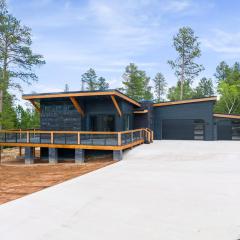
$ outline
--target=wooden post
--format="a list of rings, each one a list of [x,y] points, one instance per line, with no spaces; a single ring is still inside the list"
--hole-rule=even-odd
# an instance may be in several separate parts
[[[77,141],[80,146],[80,133],[78,131],[77,138],[78,136]]]
[[[29,131],[27,131],[27,142],[28,144],[30,139],[29,136]]]
[[[55,143],[54,142],[54,135],[52,131],[51,133],[51,144]]]
[[[22,147],[19,147],[19,156],[22,157]]]
[[[118,146],[119,146],[123,145],[121,143],[121,132],[118,132]]]
[[[133,142],[133,132],[131,132],[131,142]]]

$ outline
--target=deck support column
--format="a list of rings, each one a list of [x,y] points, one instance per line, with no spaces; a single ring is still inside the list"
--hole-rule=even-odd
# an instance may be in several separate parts
[[[58,149],[56,148],[49,148],[49,163],[50,163],[54,164],[58,162]]]
[[[123,158],[123,154],[122,150],[113,150],[113,160],[118,161],[122,160]]]
[[[25,164],[33,164],[34,162],[34,147],[25,147]]]
[[[85,159],[85,150],[83,149],[75,149],[75,163],[84,163]]]

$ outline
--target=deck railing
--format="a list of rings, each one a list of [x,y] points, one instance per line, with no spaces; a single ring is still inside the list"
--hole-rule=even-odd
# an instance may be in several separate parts
[[[148,129],[137,129],[133,130],[119,132],[100,132],[78,131],[53,131],[31,130],[0,130],[0,143],[20,143],[43,144],[47,144],[70,145],[80,145],[103,146],[123,146],[135,142],[142,140],[147,143],[152,142],[153,136],[152,131]]]

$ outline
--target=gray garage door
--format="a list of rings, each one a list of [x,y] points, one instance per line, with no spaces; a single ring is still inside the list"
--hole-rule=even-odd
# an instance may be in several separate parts
[[[202,120],[182,119],[170,119],[168,120],[163,120],[162,125],[162,139],[175,140],[204,140],[204,123]]]

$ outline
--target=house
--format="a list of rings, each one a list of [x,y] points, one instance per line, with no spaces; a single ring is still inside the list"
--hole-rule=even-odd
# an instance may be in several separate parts
[[[122,160],[122,151],[144,143],[151,143],[153,138],[157,140],[166,139],[173,140],[177,139],[188,140],[240,140],[240,115],[213,114],[213,108],[217,98],[213,97],[156,103],[149,101],[138,102],[134,100],[117,90],[107,90],[105,91],[89,91],[67,92],[33,94],[23,95],[23,99],[30,101],[40,113],[40,130],[2,130],[0,133],[0,146],[16,146],[20,148],[25,147],[25,163],[33,163],[34,155],[34,149],[40,146],[41,158],[48,158],[50,162],[54,163],[58,161],[59,157],[69,158],[74,158],[76,162],[84,162],[85,151],[94,150],[102,150],[113,151],[113,158],[116,160]]]

